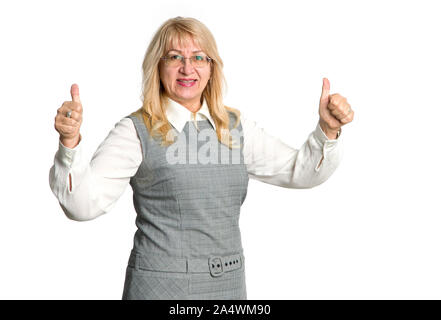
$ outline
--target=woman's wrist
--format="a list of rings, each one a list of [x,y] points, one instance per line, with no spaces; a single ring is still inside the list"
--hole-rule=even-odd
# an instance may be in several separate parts
[[[79,143],[81,139],[81,135],[79,135],[74,138],[70,139],[67,139],[60,137],[60,141],[62,144],[64,146],[71,149],[75,148]]]
[[[325,133],[328,138],[328,139],[333,140],[337,139],[339,134],[340,129],[336,130],[337,131],[333,130],[328,130],[326,131],[324,130]]]
[[[328,139],[333,140],[337,139],[341,130],[341,128],[332,129],[328,127],[326,123],[324,121],[320,121],[320,125],[322,129],[322,130],[328,138]]]

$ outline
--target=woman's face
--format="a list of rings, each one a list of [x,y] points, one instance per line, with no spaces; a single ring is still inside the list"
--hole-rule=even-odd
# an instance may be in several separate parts
[[[209,64],[203,67],[194,67],[190,59],[185,59],[185,63],[175,67],[168,66],[163,59],[159,65],[160,79],[169,97],[179,103],[183,105],[192,111],[198,110],[200,106],[201,96],[203,91],[207,84],[210,77],[211,69]],[[175,44],[172,49],[167,52],[166,55],[175,54],[189,58],[195,55],[199,55],[208,56],[192,40],[184,42],[183,45]]]

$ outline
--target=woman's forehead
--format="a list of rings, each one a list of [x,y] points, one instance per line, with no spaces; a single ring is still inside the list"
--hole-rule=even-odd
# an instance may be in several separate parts
[[[168,45],[167,47],[167,51],[175,50],[178,51],[190,51],[192,52],[203,51],[203,50],[197,40],[189,36],[183,36],[185,37],[179,36],[181,37],[175,37],[170,40]]]

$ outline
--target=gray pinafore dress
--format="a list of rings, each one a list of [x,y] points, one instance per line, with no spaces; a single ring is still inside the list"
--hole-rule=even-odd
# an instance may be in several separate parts
[[[133,191],[133,202],[137,214],[136,221],[137,230],[134,236],[134,243],[127,266],[122,299],[247,299],[246,291],[244,261],[239,224],[240,208],[245,199],[248,185],[248,175],[242,154],[243,140],[241,123],[235,129],[236,116],[228,111],[230,119],[230,130],[237,132],[235,141],[240,142],[240,146],[233,150],[218,141],[215,130],[208,120],[188,121],[181,133],[173,128],[175,142],[167,147],[161,146],[159,139],[152,138],[142,120],[133,115],[127,116],[132,119],[141,142],[143,159],[137,172],[129,181]]]

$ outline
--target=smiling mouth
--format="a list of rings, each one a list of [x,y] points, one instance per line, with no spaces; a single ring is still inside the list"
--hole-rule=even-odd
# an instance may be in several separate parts
[[[179,86],[184,87],[190,88],[191,87],[195,86],[195,84],[197,80],[195,79],[177,79],[177,81],[179,85]]]
[[[190,83],[198,81],[195,79],[189,80],[185,80],[179,79],[176,81],[184,83]]]

